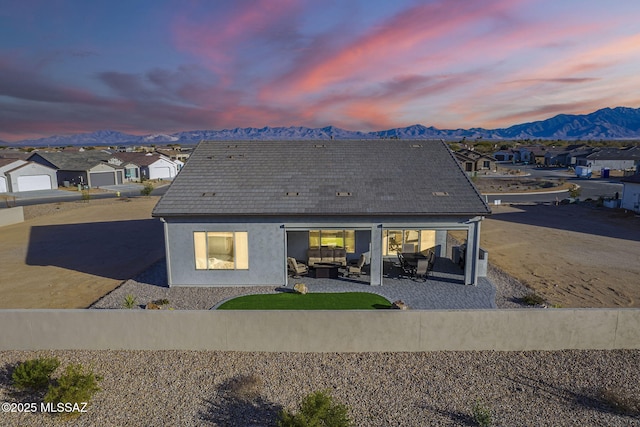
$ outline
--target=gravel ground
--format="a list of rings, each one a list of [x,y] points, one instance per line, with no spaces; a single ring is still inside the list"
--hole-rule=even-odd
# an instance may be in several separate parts
[[[39,413],[0,413],[0,424],[4,426],[146,426],[150,425],[185,426],[273,426],[280,408],[295,408],[302,397],[313,391],[326,389],[340,402],[347,405],[355,426],[473,426],[472,407],[478,402],[492,412],[493,426],[640,426],[638,413],[620,414],[602,398],[601,390],[612,390],[616,396],[638,398],[640,394],[640,351],[614,351],[496,352],[363,353],[334,354],[258,353],[175,351],[99,351],[0,352],[0,402],[42,402],[41,396],[16,396],[10,393],[9,372],[16,363],[38,356],[58,356],[62,363],[60,370],[69,363],[82,363],[104,377],[100,392],[95,395],[86,413],[71,422],[63,422],[55,415]],[[234,386],[239,376],[255,375],[262,385],[253,397],[248,392],[246,401],[234,396]]]

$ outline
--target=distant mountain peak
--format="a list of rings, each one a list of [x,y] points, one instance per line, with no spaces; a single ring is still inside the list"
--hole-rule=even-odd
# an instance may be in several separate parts
[[[194,130],[168,134],[160,133],[142,136],[131,135],[113,130],[99,130],[94,132],[65,136],[55,136],[33,140],[26,140],[7,145],[30,146],[55,146],[74,145],[78,146],[101,145],[135,145],[173,143],[196,143],[203,139],[218,140],[248,140],[263,139],[268,140],[283,139],[290,140],[313,139],[376,139],[380,138],[409,139],[436,139],[459,140],[465,138],[480,138],[489,140],[530,139],[640,139],[640,109],[625,107],[607,107],[588,114],[580,115],[559,114],[549,119],[515,125],[507,128],[489,130],[481,128],[443,130],[418,124],[404,127],[371,132],[349,131],[331,125],[320,128],[311,128],[299,126],[281,127],[265,126],[261,128],[250,127],[218,130]]]

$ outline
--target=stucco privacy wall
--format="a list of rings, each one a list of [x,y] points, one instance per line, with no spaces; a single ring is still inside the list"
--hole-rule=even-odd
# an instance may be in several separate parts
[[[172,349],[265,352],[392,352],[492,350],[506,351],[581,349],[640,349],[640,309],[553,309],[539,310],[370,311],[155,311],[137,310],[0,310],[0,350],[79,349],[165,350]]]
[[[4,226],[24,222],[23,206],[18,206],[20,207],[8,208],[0,209],[0,226]]]

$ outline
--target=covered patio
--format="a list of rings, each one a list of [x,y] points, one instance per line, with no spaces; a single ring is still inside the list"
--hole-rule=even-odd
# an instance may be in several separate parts
[[[369,268],[365,268],[365,274],[359,277],[348,277],[340,275],[337,279],[315,278],[312,274],[296,278],[289,276],[287,287],[292,289],[296,283],[304,283],[310,292],[366,292],[378,294],[386,298],[391,302],[402,300],[411,309],[489,309],[496,308],[495,298],[496,292],[494,284],[485,277],[479,278],[476,286],[465,286],[463,270],[449,258],[437,258],[433,271],[425,280],[408,278],[399,266],[390,260],[384,262],[383,275],[383,286],[370,286]]]

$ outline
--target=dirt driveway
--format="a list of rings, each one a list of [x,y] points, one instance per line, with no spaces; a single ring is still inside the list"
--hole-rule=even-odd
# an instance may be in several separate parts
[[[481,246],[489,251],[489,261],[527,285],[552,304],[558,304],[564,307],[640,307],[640,218],[622,211],[603,208],[595,208],[589,205],[562,205],[558,206],[533,205],[529,206],[492,206],[493,214],[481,224]]]
[[[157,196],[148,198],[92,200],[88,202],[71,202],[25,207],[25,217],[34,216],[23,223],[0,228],[0,308],[85,308],[125,280],[134,276],[165,255],[162,222],[151,217],[151,211],[157,202]]]

